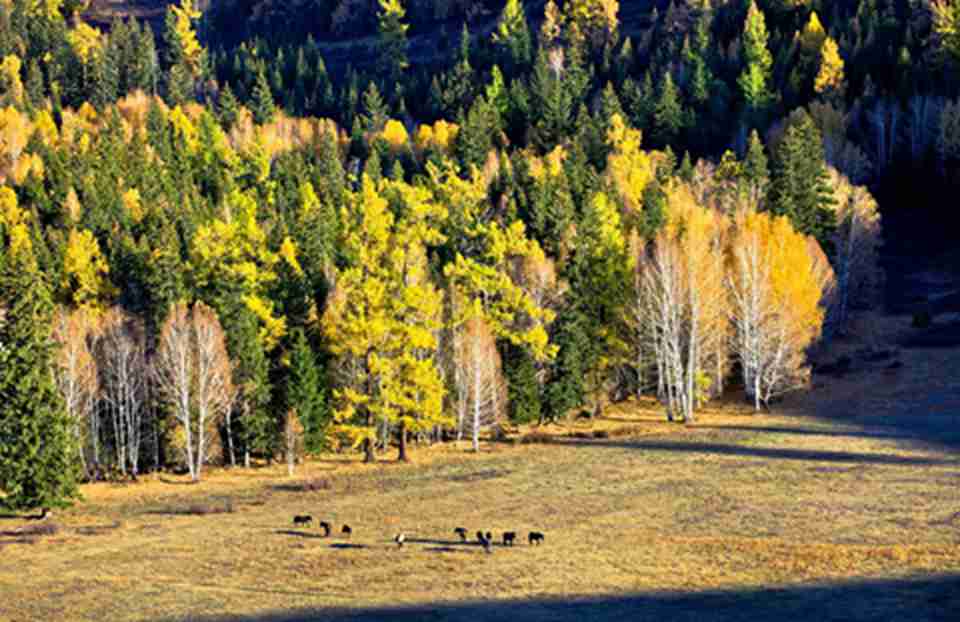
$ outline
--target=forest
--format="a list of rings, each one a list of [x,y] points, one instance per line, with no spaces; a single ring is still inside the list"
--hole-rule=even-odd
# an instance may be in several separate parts
[[[856,313],[877,306],[884,278],[877,259],[884,235],[877,198],[918,180],[947,192],[960,186],[960,0],[673,0],[665,2],[413,0],[222,0],[201,12],[192,0],[169,6],[159,32],[130,18],[100,31],[82,19],[86,4],[75,0],[0,0],[0,506],[13,510],[60,507],[78,496],[78,483],[173,468],[200,480],[209,463],[246,469],[267,460],[294,464],[310,453],[360,451],[368,462],[393,448],[407,461],[411,442],[469,441],[473,448],[517,425],[600,415],[611,404],[636,395],[657,396],[669,421],[694,422],[703,403],[738,388],[757,410],[810,385],[809,351],[849,331]]]

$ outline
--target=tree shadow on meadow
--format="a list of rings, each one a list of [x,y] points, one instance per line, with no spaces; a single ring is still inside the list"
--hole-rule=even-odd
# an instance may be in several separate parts
[[[404,607],[306,609],[247,617],[203,618],[205,622],[232,620],[271,622],[325,621],[332,622],[410,622],[428,620],[435,622],[572,622],[655,621],[674,620],[704,622],[807,620],[843,620],[847,622],[882,622],[908,619],[914,622],[956,622],[960,617],[960,575],[953,574],[930,577],[865,580],[785,587],[687,592],[653,592],[597,597],[547,598],[439,603]]]

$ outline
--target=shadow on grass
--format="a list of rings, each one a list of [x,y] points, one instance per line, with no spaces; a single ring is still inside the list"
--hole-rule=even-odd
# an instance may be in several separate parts
[[[960,464],[957,459],[941,459],[927,457],[861,453],[836,451],[745,446],[710,442],[682,441],[668,441],[660,439],[610,440],[591,440],[559,438],[550,442],[559,445],[586,445],[604,447],[686,453],[710,454],[732,456],[805,461],[817,461],[856,464],[873,464],[927,466]]]
[[[330,548],[338,550],[346,550],[365,549],[369,548],[367,545],[350,543],[334,543],[330,544]]]
[[[819,436],[839,438],[843,437],[881,439],[886,438],[895,439],[904,437],[902,435],[891,432],[869,431],[865,430],[859,431],[852,430],[840,431],[823,428],[807,428],[780,426],[748,426],[726,425],[703,425],[697,424],[694,429],[703,430],[768,433],[775,434],[791,434],[803,436]]]
[[[956,622],[960,617],[960,575],[943,575],[923,578],[865,580],[773,588],[687,592],[649,592],[603,597],[542,598],[519,600],[456,602],[391,608],[325,609],[309,609],[247,617],[232,617],[228,619],[268,622],[287,622],[321,620],[332,622],[410,622],[424,620],[436,622],[570,622],[587,620],[591,622],[680,620],[702,622],[808,620],[843,620],[847,622],[866,622],[909,619],[913,622]],[[211,617],[203,619],[209,622],[227,619]]]
[[[424,544],[452,548],[468,548],[482,546],[478,541],[467,541],[443,539],[417,538],[409,537],[405,541],[410,544]]]
[[[287,529],[282,529],[274,531],[277,534],[282,535],[286,535],[309,539],[323,539],[327,538],[324,535],[317,533],[316,534],[297,530]]]

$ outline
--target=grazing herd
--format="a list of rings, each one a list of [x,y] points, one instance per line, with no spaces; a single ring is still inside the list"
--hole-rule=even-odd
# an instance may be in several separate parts
[[[493,533],[489,531],[485,532],[478,530],[476,534],[477,543],[481,545],[487,553],[491,553],[493,544]],[[528,535],[528,544],[532,546],[538,546],[546,540],[543,533],[536,531],[531,531]],[[309,526],[313,524],[313,517],[309,515],[294,515],[293,520],[293,526]],[[502,545],[512,547],[516,544],[517,532],[507,531],[502,533]],[[456,527],[453,532],[460,537],[462,543],[468,543],[468,530],[463,527]],[[324,532],[323,537],[329,537],[332,531],[331,524],[325,521],[321,521],[317,524]],[[407,539],[406,534],[401,532],[393,538],[398,548],[402,548]],[[341,530],[342,537],[350,538],[353,532],[352,528],[344,523]]]

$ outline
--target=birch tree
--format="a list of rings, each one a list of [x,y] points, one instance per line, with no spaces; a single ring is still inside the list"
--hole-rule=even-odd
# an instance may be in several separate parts
[[[65,407],[73,426],[73,431],[80,454],[82,466],[87,477],[92,478],[99,469],[100,459],[100,439],[99,418],[95,409],[99,387],[99,382],[96,363],[89,346],[91,323],[89,313],[84,310],[68,311],[61,308],[55,316],[53,337],[59,345],[55,370],[57,385],[63,398]]]
[[[480,447],[479,442],[481,431],[497,426],[503,421],[506,411],[506,394],[507,388],[502,373],[500,356],[496,344],[496,337],[490,326],[478,314],[463,322],[458,333],[455,363],[458,377],[458,388],[462,393],[463,414],[462,429],[470,435],[473,451],[478,452]]]
[[[199,481],[219,419],[226,414],[233,397],[230,362],[226,352],[223,332],[215,313],[208,307],[198,301],[191,310],[184,302],[175,306],[162,327],[154,368],[154,372],[160,396],[170,406],[182,437],[182,445],[189,472],[193,481]]]
[[[843,330],[848,326],[853,310],[872,306],[879,292],[883,273],[879,266],[879,250],[882,243],[881,220],[876,201],[865,187],[853,185],[847,178],[830,168],[831,181],[837,201],[835,208],[837,213],[836,219],[838,226],[833,235],[833,245],[835,252],[833,263],[836,281],[833,303],[828,313],[828,319],[831,329]]]
[[[145,337],[142,322],[117,307],[108,311],[101,320],[96,343],[98,371],[101,382],[102,408],[111,424],[117,465],[124,475],[131,474],[135,477],[139,472],[140,449],[147,418],[147,392],[148,370],[145,353]]]
[[[773,398],[801,386],[807,376],[804,371],[805,350],[820,333],[824,316],[820,302],[823,292],[823,285],[818,274],[817,258],[811,253],[808,239],[794,230],[786,218],[759,213],[744,213],[737,222],[729,244],[729,271],[730,314],[735,330],[734,351],[740,363],[747,395],[758,410]]]

